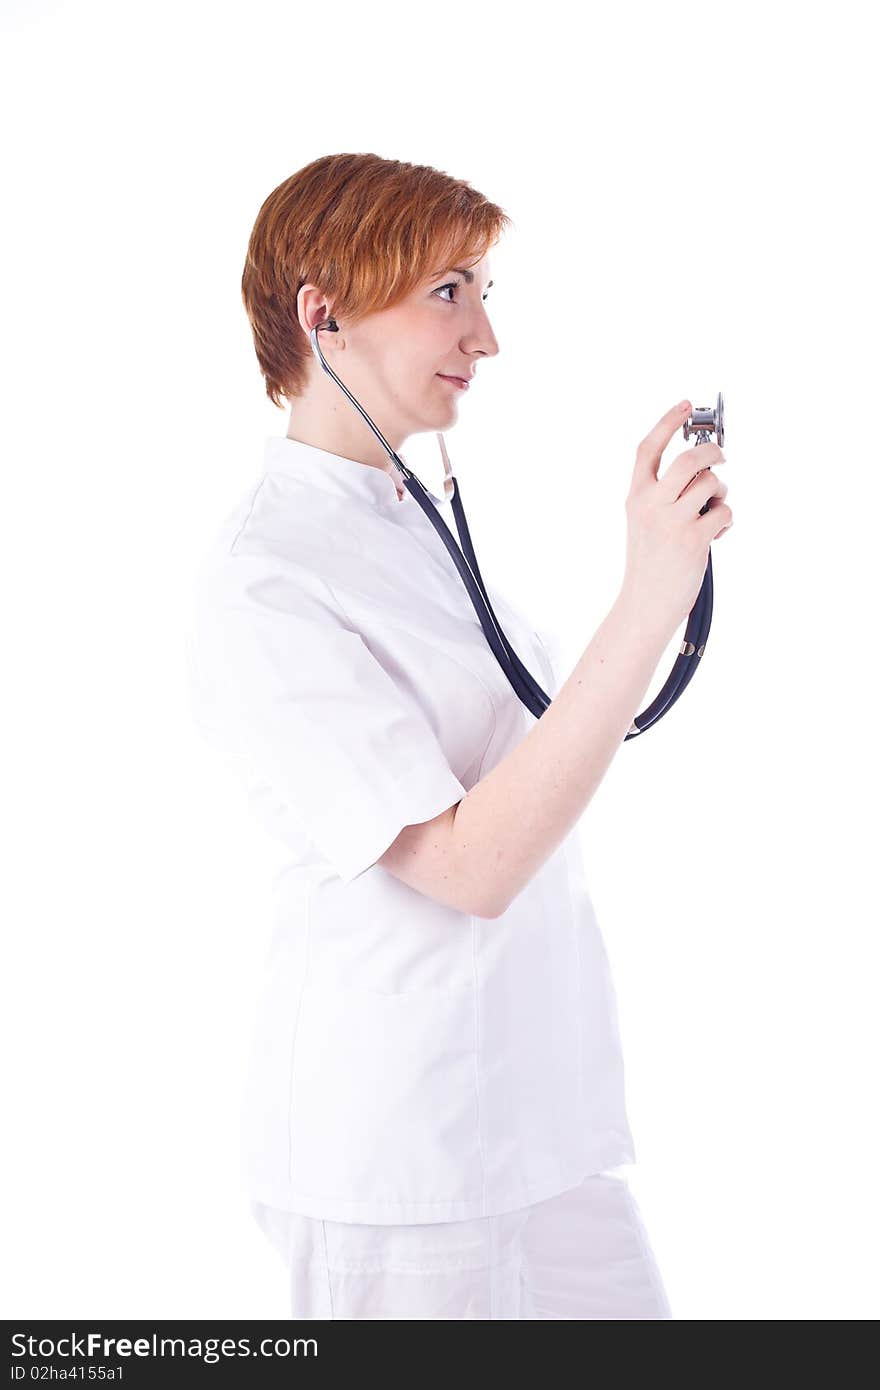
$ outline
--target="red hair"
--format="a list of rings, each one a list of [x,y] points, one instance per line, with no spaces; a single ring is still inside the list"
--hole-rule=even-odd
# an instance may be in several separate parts
[[[332,302],[334,315],[350,323],[398,303],[430,275],[480,259],[512,224],[510,216],[466,183],[432,167],[385,159],[370,153],[346,153],[319,157],[281,183],[263,202],[250,236],[240,288],[267,394],[274,405],[303,394],[313,350],[297,318],[297,294],[304,283],[316,283]]]

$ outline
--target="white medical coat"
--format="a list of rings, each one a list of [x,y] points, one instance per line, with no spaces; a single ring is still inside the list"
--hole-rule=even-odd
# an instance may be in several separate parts
[[[499,918],[485,919],[443,905],[406,885],[375,862],[405,825],[427,821],[459,802],[536,724],[499,668],[449,554],[415,499],[377,468],[283,437],[267,438],[262,476],[228,517],[200,565],[190,642],[192,710],[204,736],[242,768],[257,815],[290,855],[275,884],[277,909],[242,1102],[242,1174],[247,1191],[259,1201],[329,1220],[393,1224],[450,1221],[494,1215],[543,1200],[608,1167],[636,1161],[626,1110],[616,1006],[604,945],[586,886],[577,839],[570,834]],[[546,647],[522,616],[489,585],[493,607],[515,650],[551,698],[558,688]],[[440,511],[455,535],[450,503]]]

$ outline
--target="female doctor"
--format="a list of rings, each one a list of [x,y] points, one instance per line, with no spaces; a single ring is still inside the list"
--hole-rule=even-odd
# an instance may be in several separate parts
[[[542,639],[492,585],[493,608],[516,652],[553,699],[539,720],[518,699],[490,650],[465,588],[444,546],[370,428],[314,357],[309,334],[332,316],[339,330],[320,334],[325,358],[399,454],[410,435],[451,429],[476,374],[500,350],[489,319],[492,249],[511,219],[466,183],[434,169],[361,153],[322,156],[287,179],[263,202],[249,241],[241,291],[269,399],[292,402],[287,434],[266,439],[260,475],[226,520],[200,568],[192,670],[196,717],[205,734],[245,770],[255,813],[286,850],[242,1108],[242,1172],[253,1215],[286,1262],[293,1318],[382,1319],[671,1318],[670,1306],[637,1206],[619,1166],[634,1162],[613,987],[574,829],[630,727],[658,663],[699,594],[710,542],[731,523],[714,442],[687,449],[657,478],[662,452],[691,410],[687,400],[669,410],[639,445],[628,499],[626,572],[619,595],[561,688]]]

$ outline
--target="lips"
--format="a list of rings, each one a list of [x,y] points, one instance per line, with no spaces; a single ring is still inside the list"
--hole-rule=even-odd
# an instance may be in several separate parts
[[[460,389],[465,390],[469,389],[469,380],[456,376],[450,376],[443,374],[437,374],[441,379],[449,382],[455,385]]]

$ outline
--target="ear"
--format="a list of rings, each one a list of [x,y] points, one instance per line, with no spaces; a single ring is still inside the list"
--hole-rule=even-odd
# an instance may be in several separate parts
[[[299,324],[308,337],[315,326],[325,324],[332,312],[332,305],[319,287],[311,283],[305,283],[300,289],[297,296],[297,313]],[[335,319],[329,318],[334,327],[330,331],[339,332]]]

